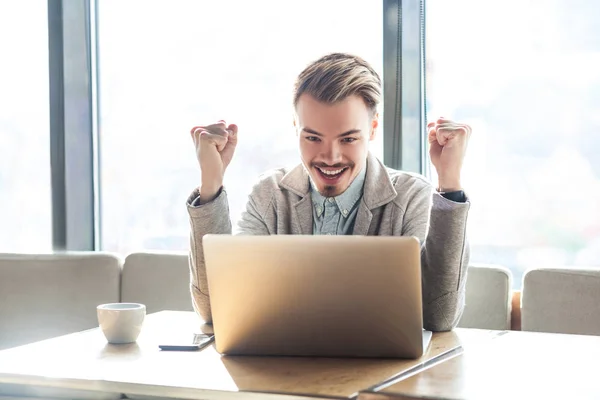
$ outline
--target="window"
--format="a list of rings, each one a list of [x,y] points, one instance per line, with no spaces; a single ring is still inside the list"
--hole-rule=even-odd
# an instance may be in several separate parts
[[[371,63],[382,76],[382,4],[368,0],[304,1],[300,2],[246,1],[161,1],[133,0],[121,2],[99,0],[98,5],[100,165],[101,179],[101,240],[103,249],[122,252],[143,249],[187,250],[189,245],[189,226],[184,202],[195,186],[200,185],[200,173],[189,131],[192,126],[222,119],[239,125],[239,144],[233,161],[227,171],[225,184],[228,190],[232,219],[237,219],[259,174],[271,168],[298,163],[299,157],[292,122],[292,88],[295,77],[310,62],[328,52],[343,51],[360,55]],[[382,155],[383,129],[373,147],[374,154]]]
[[[442,115],[470,123],[474,130],[465,166],[464,184],[473,202],[469,219],[469,235],[472,248],[472,261],[504,265],[513,271],[514,287],[520,287],[523,272],[530,267],[581,265],[600,267],[600,157],[600,61],[600,30],[596,22],[597,4],[594,0],[557,1],[527,1],[427,0],[426,35],[426,101],[429,119]]]
[[[0,2],[0,48],[2,52],[2,61],[0,65],[0,235],[0,252],[45,252],[52,250],[52,215],[50,161],[49,111],[47,1],[41,0],[25,2],[14,0]]]

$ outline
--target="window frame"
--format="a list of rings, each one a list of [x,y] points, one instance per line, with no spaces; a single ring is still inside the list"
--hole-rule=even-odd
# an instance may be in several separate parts
[[[97,47],[93,30],[93,12],[94,2],[90,0],[48,0],[49,91],[50,144],[52,207],[52,244],[55,251],[80,251],[97,249],[97,192],[97,145],[96,114],[95,55]]]
[[[423,174],[428,174],[428,161],[425,143],[426,118],[425,97],[425,0],[384,0],[383,11],[384,75],[383,79],[384,91],[384,163],[391,168]]]

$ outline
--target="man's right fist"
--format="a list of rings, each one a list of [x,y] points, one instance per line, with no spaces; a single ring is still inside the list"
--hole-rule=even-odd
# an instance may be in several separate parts
[[[237,137],[238,127],[234,124],[226,125],[225,121],[221,120],[215,124],[204,126],[197,126],[192,128],[190,133],[193,139],[201,172],[200,201],[203,203],[213,200],[219,192],[223,184],[224,173],[227,167],[232,160],[237,142]]]

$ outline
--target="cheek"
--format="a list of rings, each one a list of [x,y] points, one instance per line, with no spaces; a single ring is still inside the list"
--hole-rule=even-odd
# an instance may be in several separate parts
[[[369,147],[368,144],[367,138],[360,143],[354,146],[349,147],[344,154],[344,158],[348,160],[353,162],[358,169],[362,168],[366,162]]]
[[[364,157],[366,158],[366,155],[368,151],[369,147],[369,143],[368,138],[366,138],[360,142],[352,146],[348,146],[347,152],[345,153],[354,158],[354,159]]]
[[[315,150],[315,146],[311,146],[311,143],[306,143],[308,142],[304,140],[300,140],[299,145],[299,149],[302,160],[309,161],[314,157]]]

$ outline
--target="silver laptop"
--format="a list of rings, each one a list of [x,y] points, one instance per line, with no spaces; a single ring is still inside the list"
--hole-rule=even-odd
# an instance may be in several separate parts
[[[287,235],[257,236],[208,235],[203,238],[216,348],[219,353],[230,355],[254,355],[401,358],[419,358],[428,345],[432,333],[423,330],[419,240],[413,237]]]

